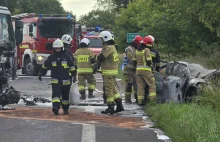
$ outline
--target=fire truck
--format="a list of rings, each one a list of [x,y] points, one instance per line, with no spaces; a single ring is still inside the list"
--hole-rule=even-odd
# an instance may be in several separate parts
[[[18,62],[17,67],[18,69],[22,69],[22,74],[29,75],[29,76],[38,75],[39,70],[42,65],[47,58],[53,51],[52,44],[55,39],[60,38],[65,34],[69,34],[73,39],[71,45],[71,51],[74,53],[77,48],[79,44],[81,27],[79,24],[76,24],[75,19],[69,14],[64,15],[62,14],[56,14],[52,15],[48,14],[38,14],[38,15],[34,13],[23,13],[25,14],[21,14],[12,16],[13,19],[18,19],[22,20],[24,24],[23,31],[23,42],[18,48],[17,54],[18,58]]]
[[[93,53],[97,55],[98,54],[101,52],[103,46],[102,43],[101,39],[98,37],[100,32],[104,29],[100,29],[95,27],[90,27],[82,29],[82,33],[83,37],[88,38],[90,40],[90,44],[89,49],[90,49],[94,52]]]

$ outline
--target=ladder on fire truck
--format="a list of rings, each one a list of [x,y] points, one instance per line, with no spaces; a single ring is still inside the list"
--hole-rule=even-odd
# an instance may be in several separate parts
[[[21,13],[23,14],[19,14],[12,16],[12,19],[16,19],[27,18],[36,17],[36,14],[34,13]]]

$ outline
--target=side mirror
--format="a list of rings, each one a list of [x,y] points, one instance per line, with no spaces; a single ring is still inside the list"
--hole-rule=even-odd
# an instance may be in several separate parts
[[[29,25],[29,36],[31,36],[32,38],[33,34],[33,25],[31,25],[33,24]]]
[[[15,23],[15,27],[18,28],[23,28],[23,21],[20,20],[16,20]]]
[[[21,44],[23,40],[23,30],[18,28],[15,29],[15,34],[16,44]]]

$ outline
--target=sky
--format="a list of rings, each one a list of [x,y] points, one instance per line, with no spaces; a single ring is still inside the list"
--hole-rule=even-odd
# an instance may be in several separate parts
[[[94,5],[96,2],[96,0],[60,0],[60,1],[63,6],[65,10],[72,11],[72,13],[76,15],[77,17],[78,20],[80,16],[86,14],[93,9]]]

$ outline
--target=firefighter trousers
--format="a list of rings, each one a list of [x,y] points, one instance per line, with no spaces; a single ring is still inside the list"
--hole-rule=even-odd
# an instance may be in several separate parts
[[[85,92],[86,81],[86,79],[89,85],[88,88],[88,91],[93,91],[96,87],[96,82],[95,78],[93,74],[78,74],[79,87],[79,91],[81,92]]]
[[[136,100],[137,98],[137,84],[136,80],[137,82],[136,77],[135,73],[134,75],[128,74],[124,74],[125,84],[125,100],[131,100],[132,88],[133,86],[134,92],[134,96]]]
[[[153,73],[150,71],[144,71],[142,72],[138,74],[137,75],[138,94],[138,104],[140,104],[140,106],[143,102],[145,98],[145,91],[146,83],[149,87],[149,97],[156,97],[156,92],[155,79]]]
[[[64,110],[68,110],[69,108],[69,99],[70,85],[64,85],[52,84],[52,104],[53,108],[61,109],[60,108],[60,104],[61,106],[62,105],[62,109]],[[60,97],[62,97],[62,104],[61,103],[61,101]]]
[[[121,98],[119,93],[116,87],[117,87],[116,82],[116,78],[115,76],[105,75],[103,77],[103,81],[106,97],[107,99],[106,100],[107,104],[112,104],[116,101],[114,100]]]

